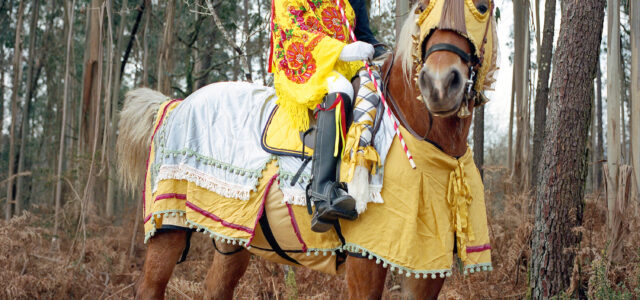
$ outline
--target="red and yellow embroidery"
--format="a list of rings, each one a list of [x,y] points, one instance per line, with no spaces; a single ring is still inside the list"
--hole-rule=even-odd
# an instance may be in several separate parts
[[[353,77],[361,66],[360,62],[346,62],[339,60],[340,53],[345,45],[351,42],[346,25],[334,0],[272,0],[272,18],[271,29],[272,37],[269,61],[269,71],[274,74],[274,84],[280,107],[282,111],[288,114],[294,127],[305,131],[308,126],[308,109],[313,109],[327,92],[326,78],[334,71],[348,78]],[[353,22],[355,15],[347,1],[341,0],[343,2],[347,19]]]

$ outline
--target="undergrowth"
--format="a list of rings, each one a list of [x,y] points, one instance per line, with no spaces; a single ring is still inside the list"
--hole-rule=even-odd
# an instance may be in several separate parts
[[[95,216],[87,216],[86,237],[78,229],[78,209],[71,203],[65,208],[58,243],[52,243],[53,212],[48,207],[34,207],[20,216],[0,223],[0,299],[132,299],[136,281],[140,278],[145,249],[141,225],[138,229],[133,255],[129,257],[135,214],[131,213],[117,222],[102,219]],[[532,196],[513,192],[504,168],[485,168],[487,212],[490,230],[494,271],[464,276],[456,272],[447,281],[441,293],[441,299],[518,299],[529,298],[528,278],[531,253],[529,246],[533,225]],[[636,204],[627,210],[631,216],[627,236],[624,240],[622,263],[610,264],[605,250],[607,245],[605,202],[602,196],[586,195],[583,226],[574,230],[582,231],[582,240],[576,252],[576,267],[572,273],[571,286],[556,299],[636,299],[640,293],[640,231]],[[246,273],[235,292],[234,299],[345,299],[347,291],[344,276],[332,276],[301,268],[286,268],[253,256]],[[203,294],[203,282],[214,253],[210,239],[200,234],[194,234],[188,260],[177,266],[167,288],[167,299],[200,299]],[[401,299],[402,276],[388,274],[383,299]]]

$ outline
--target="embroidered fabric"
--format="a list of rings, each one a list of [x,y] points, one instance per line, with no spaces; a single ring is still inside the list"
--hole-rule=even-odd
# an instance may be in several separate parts
[[[306,206],[305,189],[311,178],[311,164],[307,165],[296,184],[291,187],[290,182],[303,162],[299,158],[288,156],[274,156],[264,151],[260,145],[260,137],[269,115],[275,106],[275,93],[273,89],[254,84],[239,82],[223,82],[209,85],[197,91],[184,100],[167,118],[162,124],[154,141],[154,150],[156,154],[151,164],[150,180],[152,192],[156,192],[158,181],[167,179],[188,180],[203,188],[233,199],[248,199],[251,192],[255,190],[266,164],[272,160],[277,158],[279,187],[283,191],[285,203]],[[376,169],[375,175],[370,175],[371,195],[369,202],[382,203],[381,191],[383,175],[383,167],[387,153],[395,135],[392,124],[388,117],[384,117],[380,128],[374,139],[376,150],[380,155],[380,164]]]

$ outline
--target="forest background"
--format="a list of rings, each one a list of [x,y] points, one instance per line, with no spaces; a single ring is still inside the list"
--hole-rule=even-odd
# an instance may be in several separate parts
[[[142,241],[140,194],[125,194],[117,182],[115,166],[118,114],[126,91],[143,85],[181,99],[203,86],[216,81],[250,80],[270,86],[273,77],[266,70],[269,41],[270,0],[175,0],[0,0],[0,204],[4,217],[0,224],[0,278],[0,298],[48,298],[71,297],[130,298],[143,261],[145,247]],[[572,298],[637,297],[640,293],[640,224],[638,216],[638,175],[633,169],[640,161],[639,58],[640,2],[632,0],[608,0],[597,66],[590,84],[588,143],[584,152],[577,158],[585,163],[584,180],[577,182],[585,192],[571,201],[540,199],[540,160],[543,156],[547,109],[554,66],[553,57],[557,46],[565,1],[546,0],[495,0],[501,56],[497,90],[487,94],[492,101],[474,113],[474,123],[469,142],[484,178],[493,245],[494,272],[468,277],[456,275],[445,284],[443,298],[538,298],[542,278],[554,278],[553,295]],[[302,269],[282,267],[254,258],[236,293],[236,298],[342,298],[347,289],[342,279]],[[199,298],[202,294],[202,282],[213,253],[210,241],[196,234],[188,261],[179,265],[168,287],[169,298]],[[555,221],[535,213],[541,206],[568,212],[554,217],[570,225],[566,232],[579,237],[562,245],[561,255],[550,259],[561,275],[534,276],[540,256],[538,229]],[[373,31],[380,40],[394,47],[396,34],[415,0],[368,0]],[[393,299],[401,296],[401,277],[389,274],[384,297]]]

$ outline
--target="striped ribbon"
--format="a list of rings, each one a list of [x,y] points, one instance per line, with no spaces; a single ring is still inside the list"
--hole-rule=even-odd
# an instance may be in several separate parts
[[[373,75],[370,67],[367,61],[363,61],[365,65],[366,69],[370,76],[374,84],[377,93],[381,99],[388,116],[392,120],[395,131],[410,163],[412,168],[415,169],[416,165],[410,152],[399,129],[398,123],[396,119],[393,115],[380,88],[378,83]],[[341,4],[341,0],[336,0],[336,3],[342,15],[343,21],[346,25],[351,37],[353,41],[357,41],[353,30],[350,25],[343,8]]]

